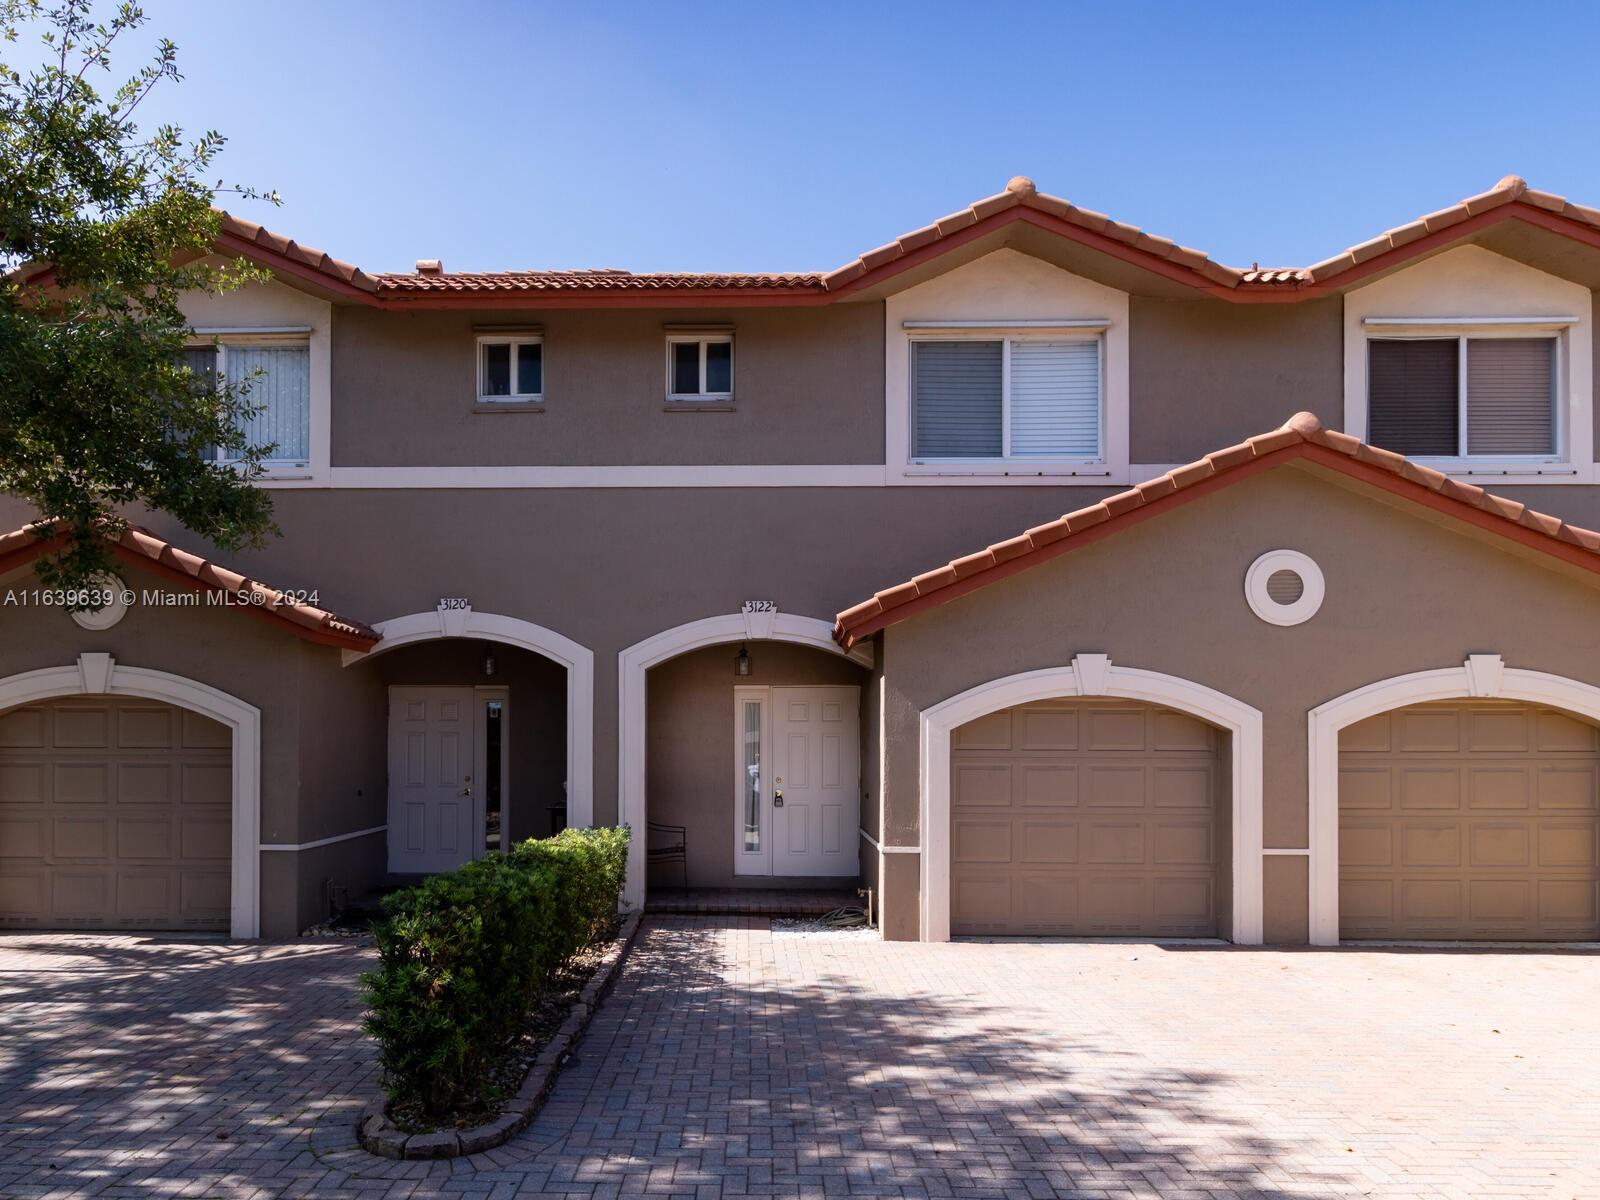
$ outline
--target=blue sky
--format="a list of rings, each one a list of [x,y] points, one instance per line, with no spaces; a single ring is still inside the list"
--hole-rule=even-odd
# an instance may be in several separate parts
[[[807,4],[459,3],[146,0],[150,28],[177,41],[186,82],[163,93],[145,116],[227,134],[224,175],[281,192],[284,207],[236,206],[243,214],[370,269],[409,270],[417,257],[442,257],[448,269],[603,266],[649,269],[825,269],[1002,187],[1017,172],[1050,191],[1238,264],[1304,264],[1519,172],[1541,187],[1600,206],[1594,47],[1600,34],[1600,5],[1408,4]]]

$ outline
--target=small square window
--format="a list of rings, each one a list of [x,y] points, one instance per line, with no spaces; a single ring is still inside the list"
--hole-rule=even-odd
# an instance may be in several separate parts
[[[692,335],[668,337],[668,398],[672,400],[697,401],[730,399],[733,392],[733,354],[732,335]]]
[[[478,339],[478,400],[484,403],[510,402],[538,403],[543,401],[542,337],[483,337]]]

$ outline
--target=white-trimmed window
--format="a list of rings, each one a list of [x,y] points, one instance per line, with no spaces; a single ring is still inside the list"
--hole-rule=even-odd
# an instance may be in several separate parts
[[[672,334],[667,337],[667,399],[674,401],[729,401],[733,394],[733,335],[729,333],[696,333],[692,334]]]
[[[1430,459],[1481,459],[1502,462],[1553,462],[1563,458],[1561,339],[1556,332],[1511,328],[1504,331],[1400,336],[1369,336],[1367,344],[1367,441],[1410,457]]]
[[[259,410],[246,422],[244,431],[251,446],[274,446],[264,464],[271,469],[308,469],[311,455],[310,410],[310,348],[305,336],[256,335],[229,335],[208,343],[191,345],[185,349],[185,363],[196,373],[224,378],[243,391],[246,402]],[[225,451],[215,451],[220,461],[228,461]]]
[[[477,338],[477,395],[480,403],[507,403],[536,404],[544,401],[543,372],[543,338],[538,335],[484,335]]]
[[[911,342],[911,457],[913,462],[1040,460],[1095,461],[1104,458],[1103,339],[1099,335],[1071,337],[1056,335],[1021,337],[915,337]]]

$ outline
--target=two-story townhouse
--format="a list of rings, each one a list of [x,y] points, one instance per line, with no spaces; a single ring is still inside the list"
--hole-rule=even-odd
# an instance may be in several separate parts
[[[224,297],[191,297],[195,365],[256,381],[280,539],[224,562],[158,513],[121,541],[105,608],[73,615],[40,601],[30,566],[46,545],[11,501],[0,553],[0,925],[31,928],[200,928],[288,936],[382,879],[440,870],[562,824],[626,822],[636,830],[628,898],[684,880],[646,872],[647,823],[684,829],[688,884],[721,886],[860,881],[874,890],[887,938],[940,940],[955,934],[1177,935],[1325,945],[1342,938],[1593,939],[1600,937],[1600,665],[1594,630],[1600,562],[1593,297],[1600,284],[1600,215],[1514,179],[1308,268],[1240,269],[1051,197],[1019,177],[1003,191],[823,274],[715,275],[574,271],[372,274],[230,217],[216,250],[269,267],[275,281]]]

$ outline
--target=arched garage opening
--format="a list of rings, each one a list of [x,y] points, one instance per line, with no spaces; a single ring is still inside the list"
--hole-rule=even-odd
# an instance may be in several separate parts
[[[1261,849],[1261,719],[1259,711],[1212,689],[1168,675],[1112,665],[1104,655],[1079,655],[1070,666],[1029,672],[982,684],[922,712],[922,937],[940,941],[988,922],[1010,926],[993,932],[1191,933],[1222,924],[1233,941],[1255,945],[1262,940]],[[1125,703],[1083,703],[1092,696]],[[1188,817],[1165,816],[1183,806]],[[1087,792],[1082,781],[1098,773]]]
[[[1369,685],[1319,707],[1310,715],[1312,850],[1311,894],[1312,938],[1319,945],[1348,940],[1594,941],[1600,932],[1600,688],[1562,677],[1506,667],[1497,655],[1472,655],[1462,667],[1416,673]]]
[[[12,928],[224,929],[237,939],[259,935],[260,712],[255,707],[208,685],[169,673],[119,664],[107,653],[84,653],[76,663],[0,678],[0,807],[5,814],[8,867],[0,891],[0,923]]]

